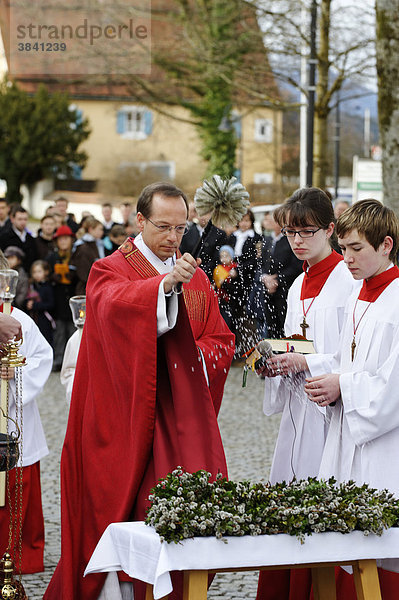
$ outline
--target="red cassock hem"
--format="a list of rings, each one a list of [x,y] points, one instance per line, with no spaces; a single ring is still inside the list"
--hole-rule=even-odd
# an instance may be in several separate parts
[[[309,600],[312,585],[311,570],[307,568],[301,569],[288,569],[261,571],[259,575],[258,587],[256,600]]]
[[[303,568],[305,569],[278,570],[264,571],[260,572],[256,600],[313,600],[311,569]],[[357,600],[357,598],[353,576],[341,568],[336,566],[335,570],[336,586],[336,600]],[[399,574],[379,568],[378,571],[382,600],[397,600],[399,596]]]
[[[30,574],[44,571],[43,557],[44,551],[44,523],[42,507],[40,476],[40,461],[32,465],[22,468],[23,487],[22,508],[22,555],[21,570],[22,574]],[[2,556],[6,550],[10,553],[15,563],[16,573],[19,572],[18,538],[19,532],[17,536],[16,552],[14,552],[15,539],[14,534],[11,546],[8,550],[10,514],[8,498],[6,496],[6,505],[0,509],[0,551]],[[15,518],[15,480],[20,471],[19,469],[12,469],[8,474],[13,517]]]

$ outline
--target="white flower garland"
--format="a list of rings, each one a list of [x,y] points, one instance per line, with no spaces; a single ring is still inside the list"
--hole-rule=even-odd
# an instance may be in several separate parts
[[[257,535],[283,533],[294,535],[304,542],[306,535],[329,531],[348,533],[358,529],[366,535],[373,533],[381,536],[384,529],[399,525],[399,501],[387,490],[374,490],[366,484],[358,486],[352,481],[339,484],[332,478],[327,481],[310,479],[272,485],[268,483],[233,482],[219,475],[211,482],[211,474],[203,470],[195,473],[187,473],[180,466],[156,485],[149,497],[151,502],[146,521],[147,525],[153,526],[163,541],[176,543],[184,539],[199,536],[215,536],[220,539],[230,536]]]

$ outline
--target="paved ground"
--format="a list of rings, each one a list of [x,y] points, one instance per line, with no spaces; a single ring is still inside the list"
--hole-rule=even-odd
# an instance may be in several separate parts
[[[229,474],[232,479],[250,479],[254,481],[267,478],[269,470],[280,417],[266,418],[262,412],[263,382],[254,375],[249,374],[246,389],[241,388],[242,368],[232,368],[229,374],[219,420],[229,468]],[[45,572],[40,574],[24,576],[23,583],[30,600],[41,600],[60,554],[60,512],[59,461],[67,420],[67,409],[64,390],[59,381],[59,374],[52,373],[39,400],[39,407],[46,435],[50,453],[41,463],[43,500],[46,531]],[[256,594],[257,573],[217,574],[207,597],[216,600],[241,600],[245,598],[254,598]]]

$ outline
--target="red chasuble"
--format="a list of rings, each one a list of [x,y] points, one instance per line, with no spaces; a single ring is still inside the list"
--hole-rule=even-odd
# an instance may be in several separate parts
[[[205,274],[198,268],[190,283],[183,286],[176,326],[157,340],[156,310],[159,284],[163,278],[137,249],[129,237],[120,250],[93,264],[87,287],[86,320],[76,370],[68,424],[61,460],[61,496],[62,550],[59,564],[44,596],[44,600],[96,600],[105,580],[105,574],[83,576],[84,569],[101,535],[110,523],[144,518],[149,489],[179,464],[189,471],[205,468],[215,476],[219,471],[226,475],[226,463],[217,421],[225,381],[234,351],[234,338],[220,315],[216,297]],[[207,385],[198,348],[202,351],[206,364],[209,380]]]

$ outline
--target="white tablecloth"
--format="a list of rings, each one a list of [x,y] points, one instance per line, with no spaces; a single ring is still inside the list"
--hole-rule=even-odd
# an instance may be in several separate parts
[[[228,537],[228,543],[209,537],[190,539],[178,544],[161,543],[157,532],[142,522],[129,522],[110,524],[100,540],[85,570],[85,575],[96,572],[123,571],[130,576],[154,585],[154,596],[156,600],[170,593],[172,589],[169,571],[180,570],[207,570],[229,568],[292,564],[301,564],[315,562],[342,562],[361,559],[386,559],[399,558],[399,529],[389,529],[380,537],[373,535],[365,536],[360,532],[354,532],[350,534],[324,533],[307,537],[304,545],[294,537],[287,535]]]

